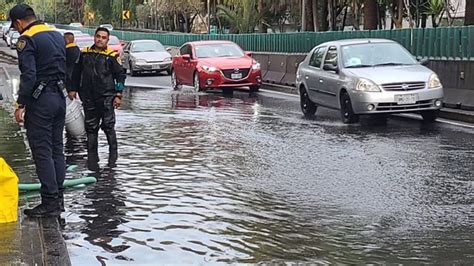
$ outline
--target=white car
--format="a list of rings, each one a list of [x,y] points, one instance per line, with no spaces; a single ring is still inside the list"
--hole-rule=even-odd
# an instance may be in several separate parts
[[[171,75],[171,68],[172,56],[164,47],[161,43],[155,40],[135,40],[128,43],[123,49],[121,56],[124,68],[129,70],[131,75],[134,76],[140,72],[150,71],[158,73],[164,71]]]
[[[112,24],[101,24],[99,27],[107,28],[110,32],[111,31],[114,29]]]
[[[11,22],[9,22],[5,24],[2,28],[2,37],[4,41],[6,41],[6,37],[10,29]]]
[[[6,42],[8,47],[12,46],[11,45],[12,36],[16,33],[18,33],[18,32],[12,29],[10,30],[9,31],[6,37]]]
[[[20,36],[20,34],[19,33],[15,31],[12,35],[10,41],[10,48],[12,49],[16,49],[16,45]]]
[[[80,28],[84,26],[80,23],[70,23],[69,26],[73,27],[77,27]]]

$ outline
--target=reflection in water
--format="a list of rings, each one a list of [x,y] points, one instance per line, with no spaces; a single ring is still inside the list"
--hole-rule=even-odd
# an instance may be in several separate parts
[[[115,171],[111,169],[106,169],[95,177],[99,180],[85,195],[86,199],[90,199],[90,203],[83,207],[88,211],[84,211],[80,217],[87,221],[87,225],[82,231],[89,236],[84,239],[102,248],[106,251],[112,253],[119,253],[130,247],[126,245],[114,245],[111,241],[119,236],[124,232],[118,229],[118,226],[127,222],[123,219],[124,213],[123,209],[125,197],[118,185],[115,175]]]
[[[73,264],[90,265],[100,262],[115,264],[131,261],[138,264],[171,264],[244,263],[291,261],[358,264],[363,263],[447,263],[472,261],[472,201],[474,197],[472,187],[472,132],[441,125],[427,127],[419,122],[390,118],[386,125],[342,125],[336,112],[318,111],[318,118],[313,120],[303,119],[293,98],[259,95],[251,97],[246,93],[235,93],[230,97],[217,94],[195,94],[157,90],[130,89],[117,118],[120,157],[115,170],[104,169],[98,177],[98,184],[68,192],[68,223],[65,229]],[[101,136],[99,152],[102,158],[107,157],[106,140]],[[79,173],[89,174],[82,165]]]

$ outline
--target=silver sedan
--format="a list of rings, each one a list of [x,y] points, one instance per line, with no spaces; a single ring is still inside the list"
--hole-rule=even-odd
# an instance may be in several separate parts
[[[391,113],[413,112],[420,113],[425,121],[434,121],[437,117],[437,112],[442,106],[443,88],[438,77],[433,71],[421,64],[403,47],[394,41],[382,39],[357,39],[353,40],[344,40],[324,43],[314,48],[300,65],[298,69],[296,82],[299,89],[302,113],[309,118],[315,115],[318,106],[340,110],[343,123],[357,123],[360,115],[377,115],[382,118]]]
[[[147,71],[160,72],[164,71],[170,74],[170,70],[172,57],[170,53],[166,51],[163,45],[159,42],[155,40],[136,40],[128,43],[123,49],[121,57],[122,57],[123,61],[124,68],[130,70],[130,74],[133,76],[138,73]]]

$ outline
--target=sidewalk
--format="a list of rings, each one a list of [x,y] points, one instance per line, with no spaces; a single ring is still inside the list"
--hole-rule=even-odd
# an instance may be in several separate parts
[[[21,194],[22,198],[19,203],[18,216],[18,221],[14,223],[0,224],[0,265],[71,265],[68,252],[67,247],[61,232],[60,222],[57,218],[41,219],[31,219],[24,216],[22,212],[24,208],[34,206],[39,203],[39,197],[32,197],[28,198]],[[0,103],[1,112],[7,120],[11,119],[13,121],[14,102],[12,86],[18,81],[19,70],[17,66],[0,63],[0,93],[2,96]],[[0,121],[0,128],[4,126],[5,121]],[[4,61],[1,55],[0,60]],[[11,78],[9,74],[13,75]]]

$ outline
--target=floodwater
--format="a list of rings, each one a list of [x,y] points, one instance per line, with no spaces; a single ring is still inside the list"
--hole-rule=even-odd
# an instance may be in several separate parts
[[[66,224],[63,231],[73,265],[158,264],[256,263],[263,262],[370,263],[474,263],[474,178],[473,174],[474,134],[472,129],[439,124],[429,125],[413,120],[391,117],[386,125],[374,125],[369,122],[355,125],[343,125],[335,112],[322,110],[315,120],[304,119],[299,111],[297,98],[261,93],[254,95],[238,92],[231,96],[147,89],[129,88],[123,107],[116,113],[120,156],[117,167],[109,170],[106,166],[108,150],[104,134],[100,136],[99,150],[102,169],[98,172],[89,172],[85,166],[86,150],[83,142],[68,140],[66,144],[67,163],[79,167],[67,177],[93,175],[99,179],[96,184],[67,191],[66,197]],[[0,154],[6,153],[23,180],[33,175],[34,171],[20,133],[7,119],[3,119],[0,143]],[[18,144],[13,149],[7,145],[12,141]]]

